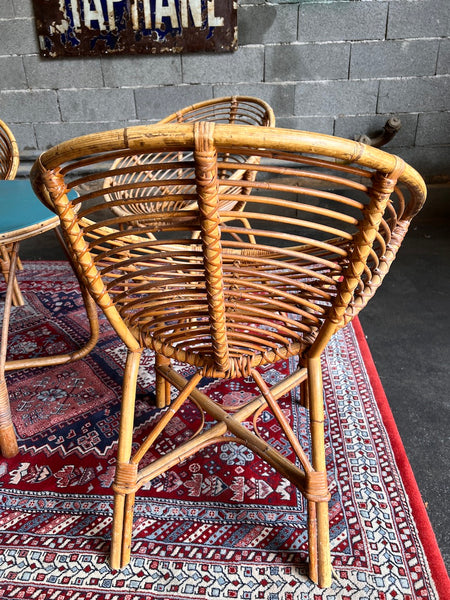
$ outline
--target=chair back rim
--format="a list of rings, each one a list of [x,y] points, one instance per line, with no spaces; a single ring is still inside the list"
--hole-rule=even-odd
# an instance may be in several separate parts
[[[15,138],[11,130],[4,121],[0,120],[0,136],[3,130],[8,146],[9,154],[8,152],[9,165],[4,178],[6,180],[11,180],[15,179],[18,169],[20,160],[19,155],[19,151],[17,143]]]
[[[214,123],[214,142],[218,149],[222,146],[249,149],[269,146],[275,150],[284,150],[301,152],[330,157],[349,164],[356,164],[388,175],[396,169],[398,157],[383,150],[356,141],[330,135],[294,129]],[[157,151],[170,151],[182,149],[187,146],[193,146],[195,123],[159,124],[141,125],[84,135],[63,142],[43,152],[39,157],[35,164],[39,163],[43,169],[50,170],[59,168],[62,163],[76,160],[93,153],[110,153],[129,150],[141,154]],[[407,216],[412,218],[421,208],[426,199],[427,189],[421,176],[416,169],[406,163],[405,168],[398,181],[406,186],[413,196],[414,210]]]

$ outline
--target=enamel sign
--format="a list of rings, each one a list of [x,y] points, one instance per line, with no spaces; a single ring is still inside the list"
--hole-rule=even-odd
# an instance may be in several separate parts
[[[133,54],[161,53],[168,52],[172,53],[206,51],[222,52],[235,50],[237,46],[237,0],[33,0],[41,55],[47,57],[70,56],[89,56],[124,53]]]

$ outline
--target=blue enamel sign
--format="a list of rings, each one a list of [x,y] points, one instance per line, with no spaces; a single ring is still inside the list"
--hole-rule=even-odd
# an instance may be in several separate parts
[[[139,54],[146,53],[213,51],[219,52],[236,50],[237,44],[237,2],[232,0],[33,0],[41,55],[48,57],[69,56],[82,56],[123,53]]]

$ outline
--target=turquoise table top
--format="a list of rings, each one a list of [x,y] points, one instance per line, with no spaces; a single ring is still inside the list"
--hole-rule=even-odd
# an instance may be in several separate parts
[[[15,180],[0,180],[0,242],[7,243],[36,235],[57,226],[59,221],[58,217],[43,205],[36,196],[28,179],[17,179]]]

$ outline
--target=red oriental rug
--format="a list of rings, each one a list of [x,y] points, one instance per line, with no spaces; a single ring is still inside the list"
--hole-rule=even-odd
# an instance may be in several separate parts
[[[208,448],[142,489],[137,497],[131,563],[120,572],[112,572],[107,563],[112,511],[111,485],[113,480],[124,348],[103,319],[99,344],[85,360],[68,365],[8,374],[8,384],[15,423],[20,442],[20,455],[0,464],[0,598],[72,600],[145,600],[238,599],[297,600],[323,598],[338,600],[444,599],[448,581],[429,522],[358,322],[336,334],[323,356],[327,417],[327,459],[331,493],[330,510],[331,542],[335,578],[330,589],[320,590],[306,578],[307,539],[305,505],[300,494],[243,446],[224,444]],[[9,350],[11,358],[68,351],[86,338],[87,328],[81,298],[71,271],[64,262],[29,262],[20,277],[27,306],[12,310]],[[154,406],[152,357],[147,355],[140,373],[136,415],[139,434],[144,435],[144,423],[160,417]],[[172,421],[166,435],[157,442],[154,453],[164,453],[188,435],[200,419],[195,406],[187,405]],[[204,379],[201,389],[227,403],[240,403],[254,393],[251,382],[244,379],[226,384]],[[297,391],[279,400],[300,439],[308,437],[305,409],[299,405]],[[277,422],[266,412],[262,415],[268,439],[289,456],[290,450],[281,437]],[[263,370],[264,379],[272,384],[296,365],[291,360]],[[179,365],[180,372],[189,373],[189,369]]]

